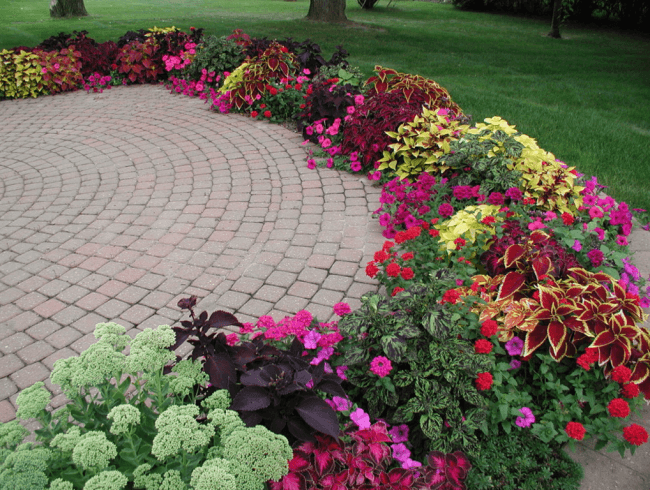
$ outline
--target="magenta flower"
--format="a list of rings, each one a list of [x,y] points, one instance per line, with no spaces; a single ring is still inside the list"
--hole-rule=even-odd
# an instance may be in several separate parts
[[[411,454],[410,450],[402,443],[392,444],[393,457],[394,459],[403,463],[409,459]]]
[[[582,250],[582,245],[580,241],[579,240],[575,240],[573,245],[571,248],[576,251],[578,251],[578,252]]]
[[[347,380],[347,378],[345,374],[345,372],[348,368],[348,366],[344,366],[337,366],[336,369],[336,374],[343,380]]]
[[[503,194],[502,194],[498,192],[492,192],[488,197],[488,203],[494,205],[503,205],[505,201],[504,198]]]
[[[512,359],[510,362],[510,369],[513,370],[518,369],[521,365],[521,361],[517,359]]]
[[[351,401],[345,398],[334,396],[332,400],[334,404],[334,407],[336,411],[346,411],[351,409],[353,405]]]
[[[407,442],[408,440],[409,429],[406,423],[398,426],[394,426],[389,432],[394,443],[398,443]]]
[[[507,191],[506,190],[505,197],[509,198],[514,201],[522,200],[523,196],[523,195],[520,189],[516,187],[511,187]]]
[[[403,464],[401,465],[403,469],[408,469],[422,466],[422,463],[413,460],[409,458],[405,461],[401,463]]]
[[[604,216],[604,212],[601,208],[597,206],[593,206],[589,211],[589,214],[592,219],[600,218]]]
[[[321,334],[315,331],[311,331],[303,338],[303,343],[306,349],[316,349],[318,346],[318,342],[322,336]]]
[[[351,309],[348,303],[340,302],[336,304],[335,304],[333,308],[335,314],[338,316],[342,317],[350,313],[351,313]]]
[[[360,408],[358,408],[350,414],[351,420],[361,429],[367,429],[371,427],[369,415]]]
[[[516,419],[516,425],[523,428],[526,428],[535,423],[535,417],[530,408],[526,407],[522,407],[519,411],[522,415]]]
[[[522,339],[518,337],[514,337],[506,343],[505,348],[509,355],[514,356],[520,355],[523,349],[524,343]]]
[[[622,235],[618,235],[616,239],[616,243],[621,246],[627,246],[628,244],[627,238],[626,237]]]
[[[448,217],[453,215],[454,211],[454,209],[452,205],[448,203],[444,203],[439,206],[438,210],[438,214],[442,217]]]
[[[603,252],[598,249],[592,249],[587,255],[590,260],[592,264],[592,266],[597,267],[601,265],[604,259],[604,255]]]
[[[373,373],[382,378],[388,375],[392,369],[392,365],[391,361],[387,358],[383,356],[377,356],[371,361],[370,370]]]

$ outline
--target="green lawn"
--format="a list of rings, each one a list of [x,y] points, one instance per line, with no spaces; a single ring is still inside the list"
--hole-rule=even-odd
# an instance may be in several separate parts
[[[555,40],[545,37],[550,27],[545,20],[458,11],[449,4],[403,0],[395,2],[396,7],[386,7],[387,0],[383,0],[371,11],[362,11],[354,0],[348,0],[347,16],[358,25],[350,26],[316,24],[304,21],[310,1],[258,0],[180,0],[158,3],[148,0],[85,0],[90,17],[67,20],[49,19],[48,3],[42,0],[0,0],[0,48],[37,44],[45,38],[59,32],[85,29],[98,41],[117,38],[127,30],[155,26],[204,27],[209,34],[226,34],[239,27],[251,35],[302,40],[309,38],[319,43],[328,56],[337,44],[342,44],[350,53],[350,61],[369,75],[374,65],[379,64],[432,78],[448,89],[456,102],[477,121],[497,114],[539,141],[541,146],[585,174],[598,176],[599,181],[609,186],[608,193],[634,207],[650,208],[650,39],[596,27],[576,26],[563,28],[564,40]]]

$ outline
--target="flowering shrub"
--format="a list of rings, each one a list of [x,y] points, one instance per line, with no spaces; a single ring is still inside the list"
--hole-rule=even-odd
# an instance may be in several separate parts
[[[298,76],[295,80],[293,77],[286,78],[271,82],[267,85],[265,94],[252,102],[251,107],[253,109],[250,116],[261,119],[267,119],[272,122],[293,121],[296,119],[301,110],[301,106],[307,89],[304,84],[309,78],[302,76]]]
[[[37,444],[21,443],[28,432],[15,421],[0,426],[3,447],[0,451],[0,487],[5,488],[27,488],[35,490],[48,488],[73,489],[123,488],[131,481],[134,488],[187,488],[190,483],[195,490],[208,490],[216,484],[227,490],[263,490],[268,480],[279,480],[287,473],[292,451],[286,439],[261,427],[247,428],[235,412],[229,409],[230,397],[227,391],[217,391],[195,404],[196,394],[192,387],[208,382],[200,363],[192,360],[176,362],[167,374],[163,374],[167,365],[177,358],[168,348],[175,342],[176,335],[168,325],[154,330],[146,329],[131,340],[123,327],[113,323],[97,324],[95,335],[99,340],[79,356],[56,361],[50,380],[59,385],[71,402],[53,413],[46,409],[50,399],[42,381],[24,390],[17,398],[17,418],[24,420],[35,419],[43,426],[35,431]],[[121,353],[130,344],[130,354]]]

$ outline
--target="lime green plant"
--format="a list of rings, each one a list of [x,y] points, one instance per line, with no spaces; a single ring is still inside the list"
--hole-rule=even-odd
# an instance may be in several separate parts
[[[97,324],[95,335],[98,340],[79,356],[56,361],[50,380],[59,385],[71,402],[55,412],[47,410],[51,397],[41,381],[19,393],[17,416],[21,421],[35,419],[42,427],[35,431],[36,444],[22,443],[28,432],[15,421],[0,425],[0,488],[51,489],[121,489],[131,482],[134,488],[155,489],[168,488],[201,490],[211,488],[247,490],[264,490],[267,480],[279,480],[287,473],[292,451],[286,438],[271,432],[263,426],[247,428],[235,411],[227,410],[232,401],[227,390],[217,391],[197,404],[194,387],[208,382],[200,361],[185,360],[168,369],[177,357],[169,349],[176,341],[176,334],[168,325],[143,330],[132,341],[123,327],[114,323]],[[129,346],[129,355],[122,353]]]
[[[0,99],[5,98],[17,98],[36,97],[47,92],[44,83],[42,69],[39,56],[22,50],[18,53],[12,50],[2,50],[0,53]]]
[[[390,151],[384,151],[378,170],[389,169],[402,179],[414,180],[423,172],[436,175],[443,173],[448,167],[438,164],[439,157],[450,151],[450,142],[459,138],[469,127],[449,118],[447,109],[431,109],[424,107],[420,116],[415,116],[413,122],[402,124],[396,132],[385,133],[397,141],[389,145]]]
[[[439,237],[442,246],[449,253],[457,248],[457,239],[461,238],[472,244],[476,241],[477,235],[484,234],[491,236],[495,234],[495,227],[503,218],[498,214],[502,206],[495,205],[483,204],[476,206],[468,206],[458,211],[450,218],[433,226],[440,232]],[[491,223],[483,219],[489,216],[495,217],[494,221],[490,224],[485,223]],[[490,247],[485,243],[482,250],[486,250]],[[469,260],[475,253],[470,256],[465,256]]]

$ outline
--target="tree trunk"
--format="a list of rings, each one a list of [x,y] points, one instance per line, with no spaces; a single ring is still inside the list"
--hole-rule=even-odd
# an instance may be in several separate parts
[[[309,20],[334,23],[346,22],[347,18],[345,14],[346,0],[310,0],[310,6],[307,18]]]
[[[561,10],[562,0],[554,0],[552,18],[551,30],[548,34],[548,36],[553,38],[560,39],[561,37],[559,28],[560,26],[560,16]]]
[[[84,5],[84,0],[51,0],[50,7],[50,13],[51,17],[79,17],[88,15]]]

